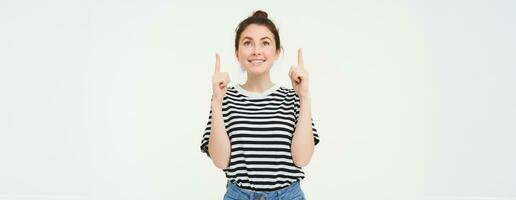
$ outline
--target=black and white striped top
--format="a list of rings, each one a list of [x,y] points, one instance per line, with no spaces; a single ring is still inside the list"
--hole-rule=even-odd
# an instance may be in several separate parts
[[[222,108],[225,127],[230,139],[231,147],[230,165],[224,171],[228,180],[243,188],[259,191],[269,191],[283,188],[304,178],[304,173],[301,168],[294,165],[292,159],[290,146],[300,108],[299,98],[293,89],[288,89],[281,86],[275,85],[263,93],[257,93],[246,91],[238,84],[234,86],[229,86],[223,99]],[[208,155],[208,145],[211,129],[211,109],[210,116],[201,143],[200,150]],[[320,141],[312,119],[312,128],[315,145]]]

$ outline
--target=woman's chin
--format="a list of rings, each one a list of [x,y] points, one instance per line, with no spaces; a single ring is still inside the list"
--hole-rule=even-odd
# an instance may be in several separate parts
[[[265,74],[267,72],[263,70],[247,70],[247,74],[250,75],[255,75],[253,76]]]
[[[260,75],[265,73],[269,71],[267,67],[265,66],[247,66],[247,69],[246,70],[248,74],[256,75]]]

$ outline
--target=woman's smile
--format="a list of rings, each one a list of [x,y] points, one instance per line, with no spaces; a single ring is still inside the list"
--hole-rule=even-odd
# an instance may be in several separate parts
[[[250,63],[251,63],[252,66],[260,66],[267,60],[263,59],[252,59],[247,61]]]

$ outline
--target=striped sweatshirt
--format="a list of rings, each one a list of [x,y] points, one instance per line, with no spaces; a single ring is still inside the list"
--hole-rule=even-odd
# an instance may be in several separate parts
[[[231,149],[230,163],[227,168],[223,170],[228,180],[242,188],[258,191],[270,191],[280,189],[304,178],[304,173],[301,168],[294,165],[291,154],[291,142],[298,118],[300,107],[299,98],[293,89],[289,89],[276,85],[261,93],[250,92],[245,90],[239,84],[228,87],[222,103],[222,113],[226,131],[230,139]],[[209,156],[208,145],[211,129],[211,110],[201,142],[200,149]],[[312,130],[315,144],[319,144],[319,137],[312,119]]]

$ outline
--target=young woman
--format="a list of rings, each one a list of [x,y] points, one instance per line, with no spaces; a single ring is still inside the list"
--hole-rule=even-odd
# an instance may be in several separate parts
[[[308,164],[312,156],[315,146],[319,141],[319,137],[312,121],[308,74],[303,63],[302,52],[299,48],[297,65],[291,67],[289,73],[293,89],[289,89],[271,82],[270,69],[281,52],[281,47],[279,34],[275,25],[268,17],[267,13],[259,10],[241,22],[236,30],[235,47],[235,54],[241,66],[247,72],[247,79],[244,84],[228,85],[230,81],[228,73],[220,71],[220,57],[216,55],[215,71],[212,77],[212,88],[213,92],[210,115],[201,143],[200,150],[208,155],[216,166],[224,171],[228,180],[224,199],[236,199],[240,200],[255,199],[305,199],[299,183],[305,177],[301,168]]]

